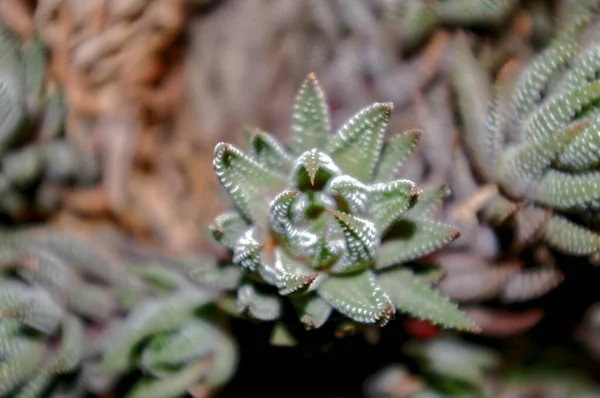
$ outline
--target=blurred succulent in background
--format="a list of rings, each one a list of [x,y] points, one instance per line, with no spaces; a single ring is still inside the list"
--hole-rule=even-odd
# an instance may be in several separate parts
[[[0,187],[0,214],[5,221],[16,221],[43,216],[56,209],[60,203],[60,187],[76,184],[82,185],[94,183],[99,176],[99,166],[93,156],[76,147],[66,140],[63,135],[63,121],[65,113],[65,106],[60,88],[53,82],[49,80],[46,74],[46,55],[44,46],[35,35],[23,42],[0,26]]]
[[[237,344],[228,330],[225,315],[212,304],[219,295],[218,291],[195,284],[186,274],[187,267],[200,268],[210,267],[210,260],[199,257],[190,257],[184,261],[174,262],[149,254],[142,253],[142,257],[128,260],[128,271],[144,282],[143,290],[121,290],[117,293],[120,303],[129,310],[124,319],[115,319],[100,339],[98,348],[101,358],[97,371],[118,374],[141,373],[136,382],[124,396],[129,397],[155,397],[160,398],[184,396],[188,393],[197,397],[210,395],[229,381],[237,369],[238,359]]]
[[[436,340],[424,341],[414,341],[406,344],[403,350],[410,367],[399,363],[388,365],[372,375],[365,381],[364,394],[368,397],[404,398],[479,397],[492,398],[563,397],[592,398],[600,394],[600,386],[580,366],[564,363],[554,363],[538,353],[535,357],[535,366],[524,366],[522,362],[528,355],[523,353],[503,356],[496,350],[485,345],[472,343],[448,336],[443,336]]]
[[[597,122],[597,102],[600,97],[599,83],[596,79],[598,44],[597,38],[582,37],[581,33],[588,24],[591,16],[587,15],[565,28],[552,43],[518,72],[515,63],[507,64],[490,93],[485,76],[481,72],[464,36],[457,40],[457,60],[455,70],[455,84],[463,119],[465,144],[476,171],[483,179],[498,186],[500,193],[492,197],[484,208],[484,213],[489,222],[501,222],[512,214],[515,225],[515,246],[522,248],[540,239],[553,248],[564,253],[578,256],[595,254],[600,248],[600,236],[594,230],[594,220],[600,193],[598,186],[600,175],[595,169],[599,162],[596,145],[598,135]],[[491,105],[486,109],[481,107],[489,101]]]
[[[232,264],[223,268],[238,267],[244,271],[237,285],[237,310],[260,320],[270,321],[280,319],[284,310],[283,297],[289,299],[307,328],[320,328],[335,310],[353,322],[384,325],[399,310],[447,327],[473,331],[477,327],[452,303],[430,286],[431,275],[419,275],[401,265],[429,254],[450,243],[460,235],[454,226],[436,221],[431,217],[448,190],[443,184],[422,191],[413,181],[395,178],[397,169],[416,145],[421,132],[411,131],[397,135],[384,142],[386,127],[392,111],[392,103],[376,103],[363,109],[341,126],[335,135],[330,135],[330,121],[325,96],[312,73],[304,82],[297,95],[292,118],[292,141],[288,149],[264,131],[256,130],[249,135],[250,154],[246,155],[232,144],[220,143],[215,148],[214,166],[217,176],[232,198],[235,209],[219,215],[211,229],[217,241],[232,252]]]
[[[125,266],[92,246],[49,229],[38,228],[3,233],[1,246],[0,279],[0,394],[4,396],[27,397],[52,396],[79,397],[89,393],[102,394],[119,385],[132,371],[140,368],[142,372],[133,387],[122,394],[128,397],[178,397],[191,388],[206,391],[218,387],[232,375],[237,363],[237,350],[226,331],[215,321],[219,317],[199,310],[210,302],[214,294],[197,286],[193,287],[173,268],[149,264]]]

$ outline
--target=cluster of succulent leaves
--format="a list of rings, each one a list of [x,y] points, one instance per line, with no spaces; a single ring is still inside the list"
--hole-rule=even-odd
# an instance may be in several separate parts
[[[413,181],[395,178],[397,170],[416,145],[421,132],[409,131],[384,140],[392,108],[391,103],[376,103],[359,111],[330,136],[329,116],[325,96],[314,75],[310,74],[298,92],[292,116],[293,139],[288,149],[271,135],[257,129],[249,135],[250,154],[246,154],[232,144],[218,143],[213,162],[218,177],[233,201],[234,208],[218,216],[211,228],[214,238],[232,253],[231,263],[221,268],[232,276],[231,283],[237,290],[237,310],[258,320],[273,321],[282,318],[285,298],[289,300],[306,328],[320,328],[335,311],[350,322],[385,325],[398,310],[447,327],[469,330],[476,329],[466,315],[432,287],[435,276],[416,273],[402,265],[435,251],[460,236],[456,228],[433,219],[434,212],[449,190],[443,185],[421,190]]]
[[[70,184],[90,184],[98,180],[99,168],[95,158],[85,153],[63,137],[63,127],[66,110],[62,91],[46,77],[46,52],[43,44],[36,35],[23,42],[0,25],[0,155],[2,159],[0,163],[0,215],[7,220],[20,220],[37,216],[43,216],[56,209],[59,204],[59,187]]]
[[[0,395],[15,397],[57,396],[74,397],[104,393],[112,389],[134,370],[141,369],[134,385],[122,395],[130,397],[182,397],[188,389],[197,386],[208,389],[217,388],[231,376],[237,364],[236,345],[230,341],[228,332],[219,326],[217,318],[206,309],[215,294],[187,283],[183,273],[164,265],[123,266],[83,242],[48,229],[27,229],[2,233],[0,250]]]
[[[600,394],[600,384],[582,373],[580,365],[568,364],[556,359],[544,358],[545,351],[536,353],[534,366],[520,363],[525,355],[517,356],[518,360],[508,361],[495,349],[447,335],[433,340],[423,341],[411,341],[403,346],[403,353],[411,365],[396,363],[388,365],[367,378],[364,387],[364,395],[368,397],[406,398],[437,398],[447,397],[476,398],[506,396],[524,397],[529,396],[550,396],[560,391],[560,396],[583,398],[590,398]]]
[[[600,175],[597,169],[600,159],[598,149],[598,101],[600,97],[600,82],[597,78],[600,51],[597,36],[592,33],[584,34],[591,18],[583,12],[575,21],[562,29],[548,46],[520,69],[513,63],[506,64],[492,88],[480,68],[466,41],[462,39],[456,49],[459,56],[455,71],[455,83],[464,124],[464,139],[475,168],[484,181],[497,184],[501,191],[484,210],[484,216],[493,222],[502,221],[513,215],[519,245],[527,245],[540,239],[553,248],[566,254],[581,256],[590,255],[600,250],[600,237],[595,228],[595,214],[598,209]]]

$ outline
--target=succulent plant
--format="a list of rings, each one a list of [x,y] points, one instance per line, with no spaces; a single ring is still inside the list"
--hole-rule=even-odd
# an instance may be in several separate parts
[[[104,393],[117,386],[135,369],[142,368],[142,373],[131,388],[122,393],[128,397],[177,397],[194,387],[208,390],[218,387],[231,376],[237,363],[237,351],[219,317],[205,309],[215,293],[186,282],[184,274],[164,265],[127,265],[83,242],[46,228],[37,228],[3,233],[0,251],[0,395],[19,397],[61,396],[72,397]]]
[[[82,243],[61,235],[54,231],[33,229],[17,231],[3,232],[0,248],[0,396],[37,397],[49,392],[66,396],[78,396],[85,387],[85,373],[83,369],[87,361],[88,341],[94,330],[116,314],[117,304],[111,293],[111,286],[127,285],[128,276],[112,263],[106,261],[93,249]]]
[[[22,42],[0,25],[0,173],[0,214],[6,221],[15,220],[19,221],[44,215],[56,209],[60,200],[60,187],[71,184],[91,184],[98,178],[99,168],[95,158],[74,145],[63,137],[63,126],[65,106],[60,88],[46,77],[46,52],[42,43],[36,35]]]
[[[128,272],[144,281],[143,289],[119,290],[118,295],[120,303],[129,309],[125,319],[115,319],[100,339],[97,351],[101,357],[97,372],[119,375],[141,372],[135,384],[126,392],[125,397],[152,397],[161,398],[185,396],[188,392],[195,396],[213,392],[224,385],[236,372],[238,360],[237,345],[227,328],[225,315],[217,310],[213,303],[220,293],[216,290],[199,286],[186,276],[187,267],[202,268],[200,264],[208,259],[190,256],[186,261],[173,262],[150,255],[144,257],[128,261]]]
[[[475,169],[482,179],[498,186],[500,191],[482,210],[484,217],[492,222],[500,222],[514,214],[516,246],[524,247],[540,239],[553,248],[564,253],[578,256],[595,254],[600,248],[600,235],[595,231],[594,220],[598,207],[600,174],[595,170],[599,162],[597,151],[599,82],[596,78],[598,46],[597,36],[587,37],[581,34],[591,19],[589,14],[585,14],[560,32],[553,42],[519,71],[512,62],[503,69],[494,87],[490,88],[464,37],[458,40],[455,80],[464,127],[464,139]]]
[[[418,142],[420,131],[407,131],[384,142],[386,126],[392,111],[392,103],[376,103],[363,109],[341,126],[335,135],[330,135],[329,115],[324,94],[313,74],[309,74],[298,92],[292,118],[293,139],[288,149],[269,134],[258,129],[249,134],[250,154],[246,155],[233,144],[217,143],[213,163],[218,177],[233,201],[234,209],[219,215],[211,227],[215,239],[232,253],[232,264],[223,267],[223,272],[233,266],[244,270],[237,283],[237,303],[239,311],[264,321],[280,319],[284,310],[283,299],[288,297],[306,328],[320,328],[335,310],[353,322],[384,325],[394,316],[396,309],[447,327],[469,330],[477,329],[462,312],[433,288],[426,276],[416,274],[403,264],[431,253],[455,240],[460,234],[455,227],[432,219],[433,212],[448,192],[444,184],[422,191],[413,181],[395,178],[396,171]]]

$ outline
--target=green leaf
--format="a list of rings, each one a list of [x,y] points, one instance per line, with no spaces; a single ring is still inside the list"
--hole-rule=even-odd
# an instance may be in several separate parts
[[[574,223],[562,216],[553,213],[548,219],[543,235],[544,239],[550,246],[567,254],[576,255],[589,255],[600,250],[600,235],[593,232]]]
[[[600,115],[595,114],[589,118],[589,124],[582,129],[558,154],[557,163],[558,167],[570,170],[580,171],[587,170],[594,168],[600,164]]]
[[[14,389],[24,382],[39,369],[46,351],[44,345],[38,342],[27,340],[23,340],[17,351],[6,357],[0,359],[0,395],[5,396]]]
[[[443,23],[464,26],[487,26],[500,23],[507,18],[518,3],[518,0],[451,0],[436,3],[436,11],[439,18]]]
[[[292,185],[303,191],[312,190],[316,188],[320,188],[332,177],[340,175],[341,171],[333,161],[330,156],[316,148],[315,148],[300,155],[295,162],[292,173]]]
[[[314,74],[312,73],[307,76],[296,97],[292,119],[293,142],[291,146],[294,153],[298,155],[314,148],[324,148],[328,140],[328,136],[330,127],[329,112],[326,103],[325,96]]]
[[[184,395],[189,389],[198,383],[207,372],[210,366],[210,360],[205,359],[191,364],[163,379],[146,380],[142,379],[125,395],[125,398],[177,398]]]
[[[489,78],[475,57],[464,34],[459,34],[455,43],[455,49],[456,59],[453,66],[452,77],[458,101],[458,106],[461,114],[466,148],[473,159],[476,169],[489,179],[493,176],[493,165],[489,163],[489,159],[486,155],[489,147],[487,138],[484,133],[486,121],[487,108],[491,97]]]
[[[332,311],[332,307],[329,303],[319,296],[315,294],[309,295],[294,295],[290,296],[292,303],[296,309],[300,317],[301,322],[304,324],[307,330],[320,328],[329,318]]]
[[[19,61],[19,57],[14,38],[10,35],[0,26],[0,153],[3,153],[6,149],[13,141],[18,133],[17,128],[25,116],[25,111],[22,106],[24,97],[24,79],[22,67]]]
[[[268,199],[273,192],[277,192],[285,185],[284,178],[279,174],[260,165],[233,146],[225,143],[219,143],[215,148],[215,156],[213,163],[217,176],[243,214],[250,220],[260,222],[266,217]]]
[[[347,121],[327,145],[327,151],[343,171],[363,182],[367,182],[371,180],[378,162],[387,125],[389,121],[393,107],[392,103],[376,103],[363,109]]]
[[[137,306],[129,314],[124,323],[109,340],[109,345],[104,351],[104,356],[100,365],[104,370],[121,371],[128,370],[133,364],[133,349],[139,342],[148,337],[160,333],[176,329],[191,318],[193,313],[196,309],[209,302],[212,298],[206,293],[198,290],[190,291],[185,290],[168,296],[148,299]]]
[[[450,188],[445,184],[441,184],[436,186],[424,188],[418,196],[415,204],[408,210],[407,217],[411,219],[428,219],[433,218],[434,214],[440,207],[444,199],[450,196],[451,192]]]
[[[355,321],[363,323],[376,323],[384,326],[394,314],[394,308],[388,296],[378,283],[375,276],[372,272],[367,270],[362,272],[349,275],[332,276],[323,281],[317,290],[318,294],[334,308],[341,313]]]
[[[434,221],[424,220],[409,220],[405,219],[396,224],[389,233],[389,240],[385,240],[380,247],[377,257],[375,268],[381,269],[413,260],[431,253],[446,245],[459,237],[460,233],[456,227],[446,224]]]
[[[374,184],[370,186],[369,205],[369,210],[370,216],[378,231],[380,237],[384,235],[390,227],[397,223],[414,204],[422,191],[410,180],[398,180],[387,183]]]
[[[578,50],[573,37],[569,35],[554,40],[551,44],[532,60],[530,64],[522,71],[514,89],[512,99],[515,115],[521,121],[538,106],[551,79],[569,60]]]
[[[349,214],[329,209],[329,213],[331,213],[342,229],[345,242],[345,249],[336,263],[331,267],[330,272],[337,273],[346,273],[364,269],[370,265],[374,260],[379,243],[379,239],[376,227],[371,221],[353,216]]]
[[[412,152],[416,146],[421,136],[422,132],[419,130],[410,130],[400,134],[396,135],[384,144],[380,162],[379,162],[373,181],[376,182],[387,182],[394,179],[400,167]]]
[[[22,50],[22,60],[25,83],[25,91],[27,95],[28,108],[31,113],[36,114],[41,104],[44,88],[46,57],[44,45],[38,35],[35,35],[26,41]]]
[[[280,294],[286,295],[311,286],[320,275],[313,270],[309,269],[302,263],[295,260],[286,254],[286,252],[280,248],[275,248],[275,263],[274,270],[276,277],[276,281]]]
[[[262,265],[261,253],[264,246],[258,242],[255,236],[258,233],[256,227],[247,230],[238,241],[234,249],[232,262],[237,265],[249,270],[254,271],[258,270]]]
[[[368,192],[369,188],[359,181],[347,175],[343,175],[332,178],[325,187],[325,191],[331,193],[332,195],[341,197],[345,201],[350,213],[354,214],[363,212],[367,206]]]
[[[16,394],[11,395],[11,397],[16,398],[37,398],[43,395],[44,390],[47,388],[52,381],[54,376],[46,372],[37,372],[37,374],[30,378],[21,386]]]
[[[69,372],[76,368],[80,363],[83,357],[85,345],[85,340],[83,324],[79,319],[71,315],[67,315],[63,322],[61,344],[58,352],[56,356],[47,366],[45,370],[53,374],[61,374]]]
[[[399,310],[410,314],[421,319],[424,319],[448,328],[471,331],[479,330],[466,315],[458,307],[458,306],[439,294],[431,285],[424,280],[416,276],[409,269],[395,269],[390,271],[384,272],[378,275],[378,280],[384,291],[388,293],[391,300],[395,307]]]
[[[600,172],[592,171],[579,174],[568,173],[556,170],[549,170],[544,174],[535,190],[534,197],[536,201],[551,208],[563,210],[584,209],[596,209],[600,208]]]
[[[254,318],[264,321],[272,321],[278,319],[282,314],[283,309],[282,304],[278,297],[274,295],[270,295],[258,292],[252,285],[248,284],[242,286],[238,289],[237,304],[239,312],[246,313],[253,318]]]
[[[291,169],[293,162],[292,158],[281,144],[270,134],[256,128],[252,133],[250,140],[250,144],[252,149],[252,158],[263,167],[273,170],[278,170],[284,173],[288,173]]]
[[[523,128],[525,141],[532,143],[537,143],[546,141],[553,136],[556,130],[564,128],[578,114],[587,106],[600,99],[600,81],[595,81],[577,87],[571,90],[564,92],[552,99],[547,101],[536,110],[532,114],[526,121]]]
[[[187,323],[164,339],[162,335],[158,335],[145,347],[141,357],[141,363],[144,368],[158,377],[164,376],[169,378],[171,374],[161,372],[162,369],[170,369],[181,366],[199,359],[208,355],[215,350],[215,328],[209,323],[200,319],[196,319]]]
[[[215,240],[228,249],[234,249],[238,240],[248,228],[248,224],[241,217],[237,211],[230,211],[221,214],[216,217],[214,223],[210,228],[210,229]]]
[[[214,263],[204,263],[198,264],[194,261],[193,269],[189,269],[189,277],[193,280],[206,285],[214,287],[218,289],[233,290],[239,285],[243,275],[243,270],[236,266],[227,264],[223,265]],[[192,265],[188,266],[191,268]]]

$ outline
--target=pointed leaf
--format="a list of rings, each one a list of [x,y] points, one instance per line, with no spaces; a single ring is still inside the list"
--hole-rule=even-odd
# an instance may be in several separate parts
[[[46,351],[44,345],[33,341],[23,341],[18,350],[7,357],[0,360],[0,396],[8,396],[9,392],[24,382],[39,369]]]
[[[60,374],[70,372],[78,366],[83,357],[85,345],[85,340],[83,324],[79,319],[71,315],[67,315],[63,323],[61,345],[56,357],[50,362],[46,368],[47,371],[54,374]]]
[[[345,175],[341,175],[330,180],[324,190],[334,195],[338,195],[345,201],[350,213],[354,214],[363,212],[367,206],[368,190],[367,186],[352,177]]]
[[[379,242],[376,227],[372,222],[341,212],[334,210],[328,210],[339,224],[343,231],[345,242],[345,249],[339,260],[331,267],[330,271],[334,273],[346,273],[364,269],[370,265],[374,260]]]
[[[313,294],[311,295],[292,295],[291,297],[292,303],[300,316],[300,320],[304,324],[306,329],[316,329],[321,327],[328,319],[332,311],[332,306],[326,301],[318,295]]]
[[[222,184],[228,191],[233,200],[247,218],[254,221],[262,221],[266,215],[268,199],[271,193],[279,191],[284,186],[284,178],[275,172],[260,165],[245,155],[231,144],[219,143],[215,148],[215,155],[213,163],[217,176]]]
[[[551,213],[550,209],[546,209],[533,205],[526,205],[517,212],[515,218],[515,245],[518,247],[524,247],[532,243],[542,236],[547,220]]]
[[[589,118],[589,124],[582,129],[558,154],[557,165],[562,168],[572,170],[588,170],[597,166],[600,164],[600,116],[596,115]]]
[[[387,182],[393,180],[401,166],[417,145],[422,133],[420,130],[410,130],[395,136],[385,143],[379,164],[378,165],[373,181],[376,182]]]
[[[534,199],[541,204],[551,208],[564,210],[581,209],[596,209],[600,208],[600,172],[594,171],[578,174],[573,174],[555,170],[549,170],[542,178],[535,190]]]
[[[377,323],[383,325],[387,323],[394,314],[394,309],[386,292],[381,288],[377,282],[374,274],[370,271],[366,271],[349,275],[332,276],[328,278],[321,284],[317,290],[318,294],[334,308],[341,313],[358,322],[365,323]]]
[[[231,211],[219,215],[215,218],[215,222],[210,228],[214,238],[225,247],[229,249],[234,249],[239,238],[241,237],[248,227],[246,221],[242,219],[237,211]]]
[[[440,185],[431,187],[423,188],[421,192],[418,196],[415,204],[410,209],[407,214],[407,217],[413,219],[428,219],[433,218],[434,214],[440,207],[444,199],[450,196],[451,192],[450,188],[445,183]]]
[[[270,344],[274,346],[287,347],[291,347],[296,345],[297,341],[287,328],[284,322],[276,322],[270,337]]]
[[[471,321],[458,307],[458,306],[439,294],[430,284],[414,275],[409,269],[395,269],[390,271],[384,272],[378,276],[379,283],[388,294],[395,307],[399,310],[408,313],[413,316],[441,325],[447,328],[452,328],[461,330],[474,331],[479,330]]]
[[[44,45],[39,36],[35,35],[24,44],[22,51],[22,58],[25,82],[25,89],[27,96],[28,107],[31,113],[36,114],[39,108],[43,93],[46,61],[46,57]]]
[[[294,164],[292,172],[292,185],[303,191],[319,189],[326,184],[330,178],[340,175],[341,171],[333,161],[330,156],[320,150],[315,148],[300,155]]]
[[[376,103],[362,110],[347,121],[328,144],[327,151],[343,171],[363,182],[367,182],[371,180],[378,162],[385,132],[393,107],[392,103]]]
[[[539,298],[555,288],[562,283],[564,276],[560,270],[551,266],[542,266],[540,267],[525,269],[511,277],[504,286],[500,297],[502,302],[507,303],[525,302]]]
[[[238,289],[237,304],[239,312],[246,313],[253,318],[254,318],[264,321],[272,321],[280,318],[283,310],[281,302],[278,297],[274,295],[270,295],[258,292],[252,285],[247,284],[242,286]]]
[[[284,173],[288,173],[291,169],[293,162],[292,158],[281,144],[270,134],[256,128],[251,135],[250,143],[252,150],[252,157],[263,167],[273,170],[277,170]]]
[[[275,248],[275,265],[274,270],[276,277],[276,281],[280,294],[285,295],[292,293],[304,288],[311,286],[319,276],[319,274],[307,268],[303,263],[299,262],[288,256],[286,252],[280,248]]]
[[[310,73],[307,77],[300,89],[295,102],[292,120],[293,141],[291,146],[293,151],[297,155],[308,150],[315,148],[324,148],[327,142],[330,127],[329,114],[324,94],[314,74]]]
[[[403,220],[395,225],[388,235],[390,239],[383,242],[378,253],[375,268],[382,269],[394,265],[406,262],[429,254],[451,242],[460,236],[460,232],[456,227],[435,221],[423,220]]]
[[[261,253],[264,246],[257,241],[255,235],[257,232],[256,228],[251,228],[246,231],[238,241],[234,249],[232,262],[245,268],[252,271],[259,269],[262,265]]]
[[[573,255],[588,255],[600,251],[600,235],[593,232],[574,223],[562,216],[553,213],[549,218],[547,222],[543,237],[546,242],[554,248],[562,252]]]
[[[369,212],[372,220],[377,228],[379,236],[383,236],[391,226],[398,222],[415,203],[421,191],[411,180],[397,180],[387,183],[382,183],[371,185],[369,199]]]

